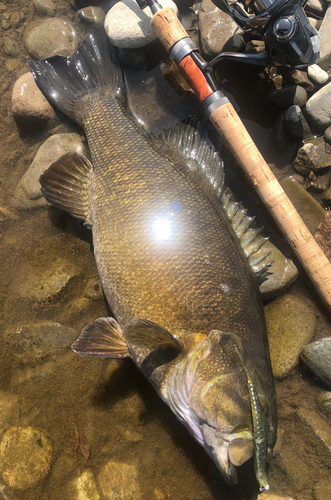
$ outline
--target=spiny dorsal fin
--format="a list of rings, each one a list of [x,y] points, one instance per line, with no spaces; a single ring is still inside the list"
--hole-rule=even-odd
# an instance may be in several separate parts
[[[221,194],[224,184],[224,169],[223,162],[219,155],[210,147],[204,141],[197,130],[191,126],[182,123],[178,123],[173,127],[169,128],[158,133],[151,134],[151,139],[161,141],[175,148],[182,157],[190,170],[197,172],[201,177],[216,193]]]
[[[75,152],[70,152],[61,156],[57,161],[53,163],[45,173],[40,177],[41,191],[46,200],[55,206],[67,212],[76,218],[83,219],[86,225],[91,226],[88,203],[90,186],[90,177],[93,167],[87,158]]]
[[[129,357],[129,352],[125,341],[122,336],[122,330],[114,318],[99,318],[91,324],[84,328],[78,339],[71,346],[74,352],[84,356],[115,358],[120,358]]]

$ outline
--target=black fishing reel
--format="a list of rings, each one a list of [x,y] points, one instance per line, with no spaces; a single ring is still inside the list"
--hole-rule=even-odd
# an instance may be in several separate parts
[[[296,68],[301,68],[314,63],[318,60],[320,47],[319,34],[309,22],[302,8],[307,0],[245,0],[240,4],[236,2],[230,4],[225,0],[212,0],[215,5],[223,11],[231,16],[243,31],[265,42],[265,53],[255,54],[223,53],[216,57],[209,65],[210,66],[223,59],[229,59],[263,65],[284,66]]]

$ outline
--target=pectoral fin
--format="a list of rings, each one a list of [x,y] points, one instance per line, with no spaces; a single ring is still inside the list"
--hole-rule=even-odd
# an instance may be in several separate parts
[[[91,324],[84,328],[78,339],[71,346],[74,352],[84,356],[112,358],[120,358],[129,357],[129,352],[126,342],[122,336],[122,330],[114,318],[99,318]]]

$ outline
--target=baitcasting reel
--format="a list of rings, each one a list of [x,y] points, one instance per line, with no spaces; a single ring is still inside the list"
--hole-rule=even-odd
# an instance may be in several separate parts
[[[225,52],[216,57],[208,66],[212,66],[223,59],[229,59],[268,66],[287,66],[295,68],[301,68],[316,62],[319,56],[320,45],[318,33],[308,20],[302,8],[307,0],[242,0],[242,5],[235,3],[230,4],[225,0],[212,0],[215,5],[223,11],[231,16],[243,31],[264,40],[266,52],[258,54],[246,54]]]

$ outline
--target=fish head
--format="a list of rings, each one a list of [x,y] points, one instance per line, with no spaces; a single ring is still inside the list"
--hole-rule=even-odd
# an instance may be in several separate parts
[[[168,377],[167,386],[167,392],[170,406],[177,416],[213,460],[225,479],[230,484],[236,484],[237,480],[236,466],[240,466],[253,456],[253,431],[250,399],[245,372],[241,360],[245,358],[242,345],[239,337],[233,334],[216,330],[212,330],[208,336],[186,355]]]

